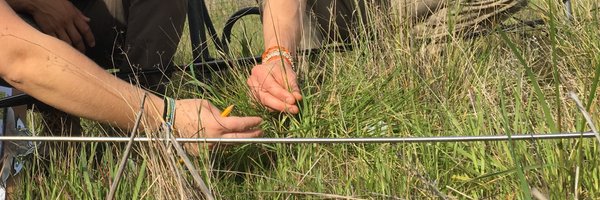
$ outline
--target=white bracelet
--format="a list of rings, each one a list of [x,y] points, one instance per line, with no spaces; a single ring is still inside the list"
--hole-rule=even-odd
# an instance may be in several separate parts
[[[294,65],[292,57],[290,53],[285,51],[273,51],[266,55],[263,60],[263,63],[267,62],[271,59],[275,57],[279,56],[287,60],[290,64],[292,68],[293,69],[294,69]]]

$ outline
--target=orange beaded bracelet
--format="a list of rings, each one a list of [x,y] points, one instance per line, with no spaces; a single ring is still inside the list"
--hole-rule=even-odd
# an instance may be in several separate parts
[[[264,63],[272,60],[276,58],[278,58],[282,59],[288,62],[294,69],[293,57],[292,59],[291,53],[284,47],[278,46],[274,46],[269,48],[262,54],[262,62]]]

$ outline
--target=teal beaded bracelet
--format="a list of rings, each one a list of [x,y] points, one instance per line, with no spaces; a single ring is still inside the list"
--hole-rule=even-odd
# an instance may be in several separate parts
[[[164,123],[166,130],[171,131],[172,131],[174,123],[175,113],[175,101],[174,99],[169,97],[165,97],[164,100],[164,106],[163,117],[165,124]]]

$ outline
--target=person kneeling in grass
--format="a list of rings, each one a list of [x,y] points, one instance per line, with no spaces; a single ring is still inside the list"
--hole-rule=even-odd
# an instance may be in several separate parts
[[[365,30],[365,25],[371,22],[370,16],[386,15],[385,17],[394,18],[409,25],[411,36],[426,41],[431,41],[431,44],[442,43],[453,37],[467,37],[481,34],[494,29],[501,22],[524,8],[529,0],[395,0],[387,1],[365,0],[262,0],[264,46],[265,50],[262,57],[262,63],[253,67],[251,76],[247,79],[247,83],[256,99],[271,110],[296,114],[300,111],[296,103],[302,99],[298,84],[296,71],[294,67],[296,49],[320,48],[324,44],[335,42],[347,43],[358,36],[367,35],[358,31]]]
[[[207,101],[202,99],[173,100],[169,98],[164,99],[159,96],[148,94],[145,105],[140,105],[142,97],[149,92],[119,79],[107,72],[74,48],[56,38],[43,34],[26,23],[14,12],[4,0],[0,0],[0,77],[14,87],[47,104],[67,113],[131,130],[134,126],[136,112],[141,106],[145,107],[144,120],[145,131],[159,131],[166,121],[163,116],[173,116],[173,128],[178,136],[183,137],[216,138],[248,138],[261,136],[262,132],[257,126],[261,123],[262,119],[258,117],[220,117],[220,110]],[[188,153],[198,154],[198,146],[187,146]]]
[[[118,70],[120,77],[126,81],[138,84],[142,87],[158,94],[165,94],[169,80],[173,71],[172,60],[179,44],[187,12],[187,0],[172,0],[168,1],[160,0],[6,0],[7,4],[23,19],[42,32],[64,41],[83,53],[100,66],[106,69]],[[36,105],[33,110],[38,111],[45,125],[43,131],[53,135],[81,135],[82,129],[79,118],[68,115],[49,106],[43,105]],[[24,110],[20,110],[19,115],[24,116]]]

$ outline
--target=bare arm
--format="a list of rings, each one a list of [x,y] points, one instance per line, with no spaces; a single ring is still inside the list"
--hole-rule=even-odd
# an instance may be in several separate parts
[[[304,15],[306,4],[305,0],[265,0],[263,7],[264,11],[263,16],[263,33],[265,44],[265,50],[270,47],[275,46],[282,46],[290,50],[293,55],[301,37],[302,16]]]
[[[4,1],[0,1],[0,50],[0,76],[11,85],[45,103],[71,114],[131,129],[134,123],[134,116],[140,105],[140,100],[146,91],[125,82],[108,73],[77,51],[66,44],[52,37],[42,34],[25,23],[12,11]],[[219,117],[219,110],[206,101],[199,99],[176,101],[175,127],[182,136],[215,137],[258,137],[263,132],[254,128],[262,121],[258,117]],[[146,127],[152,130],[157,130],[162,123],[163,99],[154,95],[149,95],[145,106]]]
[[[297,82],[297,76],[290,64],[279,59],[265,61],[261,64],[256,66],[252,69],[252,73],[247,82],[250,87],[253,94],[261,103],[270,109],[287,112],[295,114],[299,112],[296,102],[302,99]],[[263,4],[263,32],[265,44],[265,50],[271,47],[278,46],[288,49],[293,56],[301,38],[302,18],[305,11],[306,4],[305,0],[265,0]]]
[[[80,54],[69,46],[46,35],[41,34],[31,27],[27,25],[2,3],[2,10],[0,16],[2,27],[0,31],[0,43],[4,44],[0,52],[0,76],[16,88],[29,94],[46,103],[66,112],[96,120],[114,123],[125,128],[131,128],[132,110],[136,108],[144,91],[117,79],[97,66],[90,60]],[[161,108],[163,105],[159,97],[151,96],[149,103]],[[153,112],[150,119],[155,122],[160,121],[156,117],[158,113],[157,108],[148,107],[148,111]],[[124,115],[113,116],[115,110],[126,111]]]

